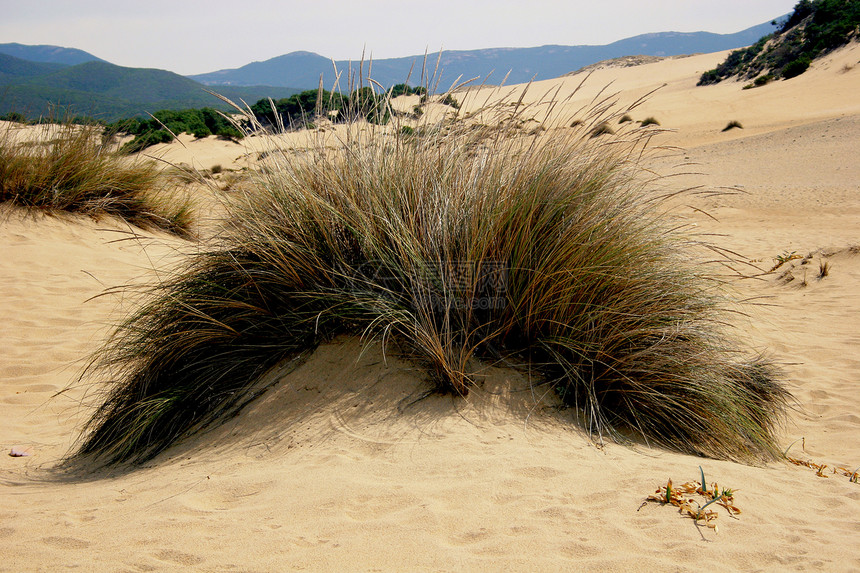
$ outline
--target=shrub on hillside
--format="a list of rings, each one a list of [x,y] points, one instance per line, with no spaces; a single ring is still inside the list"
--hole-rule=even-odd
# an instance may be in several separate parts
[[[706,71],[700,78],[699,85],[713,84],[731,76],[751,78],[765,72],[776,77],[788,79],[803,73],[815,59],[849,42],[860,34],[860,2],[853,0],[801,0],[777,33],[763,38],[753,46],[732,52],[723,63],[713,70]]]
[[[784,79],[790,79],[800,75],[808,69],[810,65],[810,61],[807,58],[803,57],[788,63],[782,70],[782,75]]]

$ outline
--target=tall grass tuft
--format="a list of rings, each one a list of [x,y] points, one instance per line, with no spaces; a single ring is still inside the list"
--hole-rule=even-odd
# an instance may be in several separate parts
[[[766,359],[744,356],[724,326],[728,302],[711,266],[702,262],[693,239],[681,233],[643,177],[638,161],[650,132],[631,127],[609,140],[592,138],[593,129],[613,118],[592,113],[591,121],[532,135],[517,129],[505,114],[522,114],[524,107],[489,106],[469,116],[484,121],[446,118],[408,133],[394,121],[387,127],[355,122],[336,140],[328,133],[308,153],[268,152],[251,188],[229,205],[230,217],[217,246],[193,256],[171,278],[154,287],[145,304],[119,328],[85,374],[113,380],[73,458],[103,464],[145,462],[182,437],[225,419],[262,391],[261,374],[285,359],[300,356],[334,335],[353,334],[395,345],[422,365],[438,389],[464,395],[477,383],[470,368],[474,359],[503,362],[528,371],[580,413],[585,428],[597,438],[639,435],[649,442],[696,454],[749,461],[779,457],[773,433],[789,398]]]
[[[190,210],[186,202],[165,196],[161,175],[154,163],[117,154],[98,124],[78,125],[68,121],[60,124],[49,123],[39,127],[24,128],[10,123],[0,132],[0,201],[32,208],[82,213],[93,216],[110,215],[117,216],[137,226],[163,229],[181,235],[188,235],[191,221]],[[25,129],[42,131],[27,135]]]

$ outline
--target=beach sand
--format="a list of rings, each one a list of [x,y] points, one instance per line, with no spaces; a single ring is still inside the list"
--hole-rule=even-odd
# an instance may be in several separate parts
[[[0,210],[0,448],[0,571],[289,571],[808,571],[860,570],[860,485],[832,469],[860,467],[860,66],[860,44],[855,43],[816,63],[799,78],[745,91],[737,81],[695,88],[699,74],[724,59],[724,52],[595,71],[567,106],[583,106],[608,82],[624,105],[663,85],[632,114],[637,121],[652,115],[670,130],[655,143],[683,148],[656,162],[655,170],[688,172],[666,181],[667,186],[735,189],[735,194],[694,199],[683,218],[719,245],[738,253],[750,268],[771,269],[780,255],[800,254],[772,274],[732,282],[741,294],[757,301],[738,322],[738,335],[783,365],[786,384],[798,402],[779,438],[792,457],[828,466],[821,471],[784,462],[757,467],[678,454],[645,445],[596,444],[520,374],[488,368],[485,386],[464,400],[440,396],[414,402],[426,386],[413,364],[345,337],[324,346],[291,373],[274,372],[283,382],[222,427],[184,442],[139,469],[85,480],[59,480],[50,470],[73,446],[98,394],[93,385],[73,385],[79,370],[110,329],[135,304],[131,296],[97,296],[109,287],[155,280],[189,245],[179,239],[137,230],[112,220]],[[720,510],[718,532],[695,524],[672,507],[643,501],[671,478],[676,484],[699,479],[699,465],[709,481],[734,490],[739,517]],[[249,151],[240,145],[209,138],[149,151],[200,168],[240,168]],[[528,92],[535,97],[557,86],[564,97],[583,80],[582,75],[536,83]],[[730,120],[740,121],[745,128],[721,132]],[[826,262],[830,273],[819,280],[819,267]]]

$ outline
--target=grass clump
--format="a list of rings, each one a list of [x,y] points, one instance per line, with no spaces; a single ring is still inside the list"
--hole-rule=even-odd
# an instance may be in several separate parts
[[[507,364],[523,370],[581,415],[583,425],[595,438],[641,436],[649,442],[695,454],[745,460],[779,457],[772,433],[789,398],[766,359],[742,356],[724,327],[726,302],[708,266],[690,252],[693,245],[666,216],[655,193],[648,191],[638,162],[648,134],[628,133],[609,142],[592,139],[590,128],[528,134],[514,128],[522,110],[491,106],[475,116],[499,115],[491,125],[446,119],[413,132],[359,122],[335,145],[330,138],[307,154],[269,153],[251,184],[229,204],[229,219],[218,245],[190,257],[170,279],[154,286],[142,306],[120,326],[84,375],[113,380],[72,459],[105,464],[146,461],[182,437],[225,419],[258,394],[262,374],[283,360],[298,357],[338,334],[354,334],[391,344],[423,366],[436,389],[465,396],[476,384],[473,359]],[[592,126],[613,119],[593,117]]]
[[[181,235],[188,235],[191,222],[190,210],[186,203],[171,204],[158,189],[163,189],[163,178],[154,163],[123,157],[114,151],[99,125],[78,125],[68,122],[43,125],[35,138],[28,137],[21,128],[10,126],[0,135],[0,201],[31,208],[81,213],[93,216],[111,215],[119,217],[137,226],[161,229]]]
[[[645,127],[651,125],[661,126],[660,125],[659,121],[654,117],[652,116],[645,119],[640,122],[641,127]]]
[[[738,121],[736,120],[732,120],[721,130],[724,132],[729,131],[732,129],[738,128],[739,129],[743,129],[743,125]]]
[[[615,130],[610,126],[608,122],[603,122],[598,125],[591,130],[591,137],[598,137],[604,135],[615,135]]]

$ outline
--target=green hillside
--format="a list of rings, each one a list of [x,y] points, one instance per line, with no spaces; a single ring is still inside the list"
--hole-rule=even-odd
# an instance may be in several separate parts
[[[24,60],[6,54],[0,53],[0,86],[27,78],[32,78],[45,75],[65,68],[66,66],[62,64],[43,63],[39,62]]]
[[[758,42],[747,48],[731,52],[725,61],[716,68],[706,72],[700,77],[699,85],[714,84],[731,77],[756,80],[750,86],[760,86],[777,79],[789,79],[803,73],[815,59],[860,37],[860,2],[856,0],[801,0],[775,33],[762,37]]]
[[[120,67],[109,63],[93,61],[71,66],[33,62],[0,53],[0,115],[11,112],[17,112],[33,118],[57,113],[56,105],[75,114],[87,115],[110,122],[123,117],[142,116],[157,110],[211,107],[222,109],[226,107],[222,101],[205,90],[211,90],[235,100],[255,101],[268,97],[278,99],[290,96],[298,91],[290,88],[262,87],[205,86],[175,73],[162,70]]]

